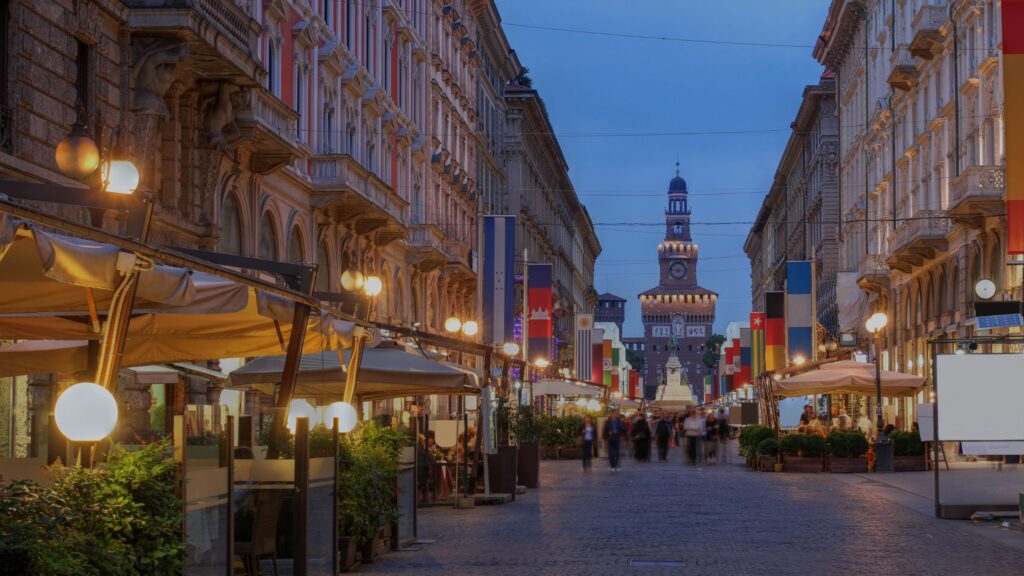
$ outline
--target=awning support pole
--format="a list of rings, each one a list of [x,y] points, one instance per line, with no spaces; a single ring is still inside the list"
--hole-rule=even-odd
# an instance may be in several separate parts
[[[308,305],[301,303],[295,303],[292,325],[282,373],[280,386],[274,412],[271,434],[268,450],[268,459],[276,459],[279,454],[279,449],[286,436],[287,413],[293,396],[298,375],[298,371],[303,350],[307,324],[311,309]]]
[[[368,335],[364,333],[355,338],[352,349],[346,375],[346,381],[343,399],[345,402],[351,404],[354,396],[362,354]]]

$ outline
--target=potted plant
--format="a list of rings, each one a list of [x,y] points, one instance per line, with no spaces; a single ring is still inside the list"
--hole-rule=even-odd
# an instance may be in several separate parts
[[[397,432],[369,432],[363,431],[362,442],[345,447],[341,454],[338,493],[339,551],[346,555],[355,541],[362,562],[372,562],[385,551],[390,534],[390,524],[398,520],[398,509],[395,496],[400,440]]]
[[[539,479],[539,432],[532,406],[519,406],[516,413],[515,424],[515,433],[518,443],[518,482],[528,488],[537,488]]]
[[[779,448],[779,442],[774,438],[764,438],[758,445],[755,451],[756,457],[758,460],[758,466],[761,471],[770,472],[774,470],[774,465],[777,460]]]
[[[560,419],[559,424],[560,447],[559,452],[560,459],[565,459],[578,460],[582,457],[579,431],[583,424],[583,418],[574,414]]]
[[[825,439],[817,435],[799,434],[790,434],[783,437],[779,444],[779,448],[783,454],[784,466],[785,471],[807,473],[823,471],[825,454],[827,449]]]
[[[893,431],[888,437],[894,444],[894,455],[893,468],[895,472],[922,471],[926,470],[925,445],[921,440],[918,432]]]
[[[754,469],[759,463],[757,451],[758,447],[763,440],[776,437],[776,431],[772,428],[759,425],[745,426],[741,430],[739,438],[740,453],[746,458],[747,465]]]
[[[835,430],[828,435],[827,442],[829,454],[829,471],[837,473],[867,472],[867,459],[865,455],[869,447],[867,439],[863,432],[856,430]]]
[[[558,458],[559,448],[561,444],[561,431],[559,427],[559,418],[551,416],[537,416],[537,424],[539,429],[540,443],[540,458],[552,460]]]

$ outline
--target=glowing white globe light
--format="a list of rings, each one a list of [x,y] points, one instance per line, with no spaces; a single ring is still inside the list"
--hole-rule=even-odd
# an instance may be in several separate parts
[[[462,328],[463,333],[467,336],[473,336],[478,333],[479,329],[477,322],[470,320],[463,323]]]
[[[339,432],[344,433],[350,432],[357,425],[357,412],[353,405],[349,403],[339,401],[328,405],[325,412],[325,424],[329,427],[333,427],[334,420],[337,419]]]
[[[383,288],[382,280],[376,276],[370,276],[365,279],[363,287],[364,293],[368,296],[373,297],[377,296],[382,292]]]
[[[140,178],[139,172],[135,165],[130,161],[126,160],[115,160],[108,163],[106,174],[106,179],[107,183],[106,188],[107,192],[123,194],[132,194],[138,186]]]
[[[519,354],[520,348],[518,344],[514,342],[506,342],[503,346],[503,350],[504,354],[510,357],[513,357]]]
[[[288,429],[294,434],[297,428],[297,418],[303,417],[308,419],[310,428],[316,424],[316,410],[306,399],[295,399],[291,401],[288,412],[287,425]]]
[[[94,383],[85,382],[72,385],[58,397],[55,407],[54,415],[58,427],[65,437],[75,442],[94,442],[104,439],[114,430],[118,417],[118,408],[116,400],[106,388]]]
[[[341,274],[341,283],[344,290],[351,291],[357,290],[363,287],[365,280],[362,273],[354,270],[347,270]]]
[[[587,404],[587,399],[583,398],[580,398],[575,401],[575,405],[580,408],[586,408]]]
[[[461,328],[462,324],[459,318],[453,316],[446,319],[444,325],[446,331],[450,333],[458,332]]]
[[[594,411],[601,411],[601,404],[597,399],[592,399],[587,402],[587,406],[589,410]]]

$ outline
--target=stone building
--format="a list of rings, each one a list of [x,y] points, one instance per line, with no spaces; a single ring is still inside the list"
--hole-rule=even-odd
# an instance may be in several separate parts
[[[617,327],[621,335],[623,332],[623,324],[625,320],[626,304],[626,300],[612,293],[604,293],[599,296],[597,304],[594,308],[594,320],[597,322],[607,322],[614,323]]]
[[[836,303],[836,285],[839,262],[839,190],[837,174],[838,128],[835,106],[835,84],[831,74],[826,74],[818,84],[805,87],[801,104],[770,188],[744,245],[744,250],[751,262],[753,311],[764,311],[764,292],[785,289],[786,262],[792,260],[810,260],[814,262],[816,315],[818,344],[838,340],[838,313]]]
[[[518,83],[504,87],[507,110],[506,139],[507,170],[510,190],[509,213],[518,215],[516,247],[520,254],[526,249],[529,263],[553,263],[554,327],[557,348],[553,365],[557,368],[572,367],[574,362],[575,317],[576,313],[590,313],[597,301],[593,283],[595,263],[601,248],[588,212],[577,196],[569,177],[567,164],[549,119],[546,108],[537,91]]]
[[[836,75],[840,127],[839,176],[842,184],[840,268],[852,272],[861,289],[862,309],[886,311],[890,320],[883,336],[882,366],[930,377],[926,340],[943,335],[968,337],[974,334],[973,288],[978,279],[991,278],[999,288],[995,299],[1021,298],[1021,267],[1006,266],[1004,199],[1003,98],[1000,55],[1001,35],[1000,4],[995,0],[915,1],[834,0],[813,55]],[[841,326],[844,331],[859,331],[863,343],[866,336],[861,317]],[[844,308],[857,302],[840,302]]]
[[[683,383],[690,385],[694,397],[703,399],[705,367],[702,362],[702,346],[711,334],[714,322],[717,294],[699,285],[697,276],[699,248],[692,240],[690,229],[691,210],[688,201],[687,183],[679,174],[677,162],[676,176],[670,181],[667,196],[668,204],[664,214],[666,227],[664,241],[657,246],[660,272],[658,286],[639,294],[645,338],[644,383],[646,398],[651,399],[658,386],[665,382],[665,367],[671,353],[675,352],[682,367]]]

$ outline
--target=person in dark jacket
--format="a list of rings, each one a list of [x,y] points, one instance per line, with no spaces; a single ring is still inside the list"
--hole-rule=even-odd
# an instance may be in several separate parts
[[[663,462],[667,461],[667,456],[669,448],[669,443],[675,428],[673,421],[663,416],[657,420],[654,434],[657,445],[658,451],[659,462]]]
[[[592,466],[592,460],[594,452],[594,447],[598,437],[598,432],[590,414],[584,415],[584,420],[580,427],[579,433],[581,444],[582,460],[584,472],[589,472]]]
[[[634,456],[637,461],[642,462],[648,462],[650,458],[651,430],[649,424],[646,420],[644,414],[640,413],[633,425],[631,431],[631,436],[634,447]]]
[[[718,436],[719,443],[718,448],[719,452],[718,457],[718,461],[723,462],[728,462],[729,451],[730,429],[728,418],[724,409],[720,409],[717,420],[719,429]]]
[[[605,421],[602,432],[602,438],[606,441],[607,445],[609,463],[612,471],[618,471],[620,462],[620,453],[621,439],[626,436],[626,428],[625,423],[621,420],[619,412],[616,410],[610,414],[609,418]]]

